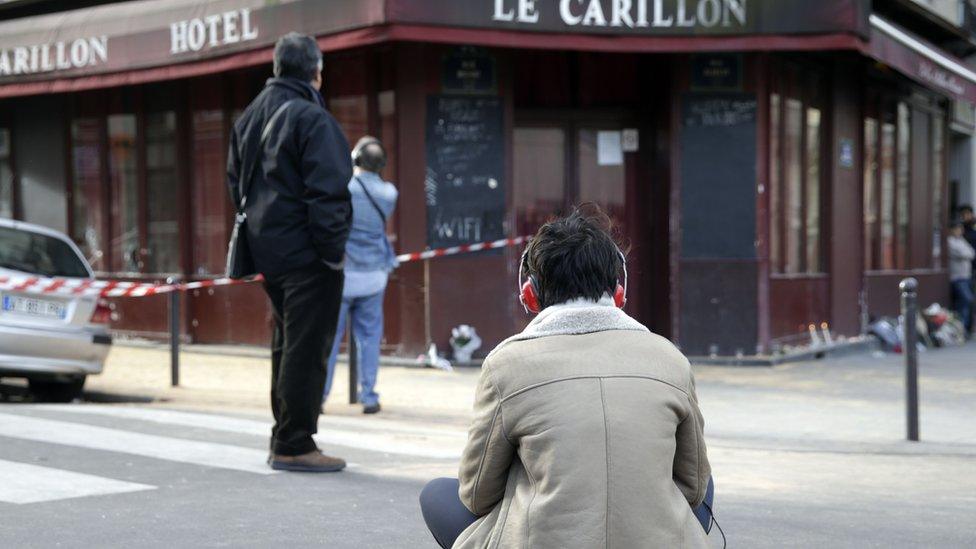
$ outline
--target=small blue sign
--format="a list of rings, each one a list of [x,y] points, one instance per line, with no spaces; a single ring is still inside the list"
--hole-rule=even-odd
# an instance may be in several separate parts
[[[839,163],[842,168],[854,168],[854,147],[853,140],[846,138],[839,139]]]

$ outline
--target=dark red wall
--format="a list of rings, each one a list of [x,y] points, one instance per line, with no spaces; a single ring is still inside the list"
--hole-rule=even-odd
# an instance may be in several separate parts
[[[833,68],[829,149],[829,181],[826,199],[826,222],[828,249],[828,271],[831,275],[830,284],[825,286],[825,297],[829,291],[830,313],[823,318],[829,319],[831,330],[850,336],[860,333],[860,316],[859,297],[863,283],[863,261],[862,164],[862,121],[858,63],[838,61]],[[851,168],[840,165],[840,144],[845,138],[853,143],[855,161]]]

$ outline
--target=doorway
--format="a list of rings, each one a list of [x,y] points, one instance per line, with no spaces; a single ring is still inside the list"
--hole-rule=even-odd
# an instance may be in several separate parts
[[[627,312],[654,330],[667,335],[666,326],[656,326],[658,315],[652,314],[654,297],[647,287],[655,277],[651,277],[652,256],[650,248],[652,242],[667,242],[667,234],[654,239],[650,201],[652,180],[638,142],[641,133],[637,117],[629,113],[601,113],[572,111],[555,113],[517,113],[513,133],[513,224],[515,235],[532,235],[551,216],[566,215],[577,203],[595,203],[612,218],[616,231],[616,238],[627,254],[629,282]]]

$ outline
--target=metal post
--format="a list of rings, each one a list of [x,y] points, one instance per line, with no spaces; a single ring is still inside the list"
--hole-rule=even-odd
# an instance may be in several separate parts
[[[906,278],[900,282],[899,287],[901,294],[901,308],[904,321],[903,350],[906,360],[906,377],[907,437],[909,441],[919,441],[918,384],[917,325],[917,280],[913,278]]]
[[[175,387],[179,385],[179,364],[180,342],[180,291],[174,290],[168,293],[169,299],[169,311],[171,366],[171,386]],[[167,284],[175,284],[175,279],[171,278],[167,280]]]

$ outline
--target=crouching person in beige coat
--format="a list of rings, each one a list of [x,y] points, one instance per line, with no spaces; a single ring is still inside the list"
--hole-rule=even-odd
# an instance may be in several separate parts
[[[692,509],[701,505],[709,488],[710,472],[703,435],[703,421],[688,360],[666,339],[652,333],[621,310],[626,295],[625,258],[606,231],[607,217],[577,213],[542,226],[523,255],[521,269],[527,277],[520,296],[528,311],[540,313],[522,332],[504,341],[486,357],[476,395],[474,418],[459,469],[459,479],[436,479],[421,494],[421,506],[426,522],[442,548],[694,548],[706,546],[706,533]]]

